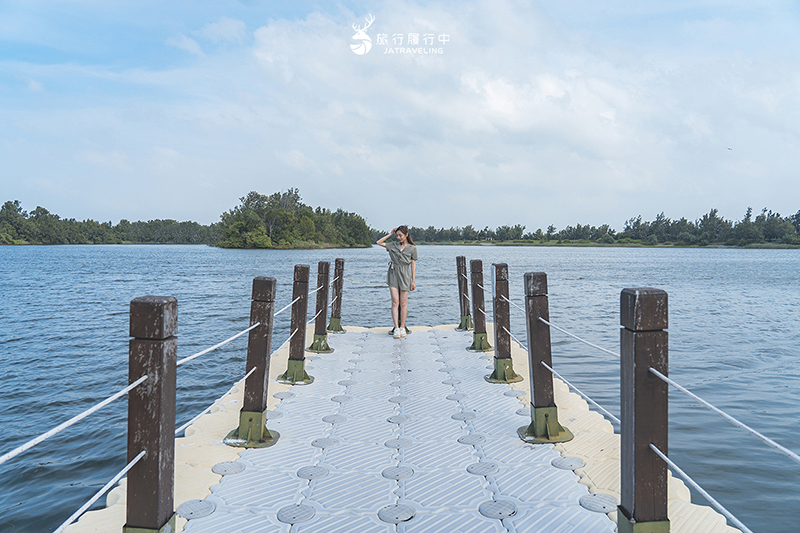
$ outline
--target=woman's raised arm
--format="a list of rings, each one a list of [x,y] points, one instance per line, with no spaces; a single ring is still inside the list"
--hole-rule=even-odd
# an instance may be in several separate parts
[[[391,232],[383,237],[377,241],[375,243],[385,248],[386,246],[385,241],[389,238],[394,235],[397,229],[398,228],[394,228]]]

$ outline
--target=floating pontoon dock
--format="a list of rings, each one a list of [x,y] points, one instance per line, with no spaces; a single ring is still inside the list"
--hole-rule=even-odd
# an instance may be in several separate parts
[[[304,368],[314,379],[312,384],[288,386],[275,381],[288,364],[289,345],[280,348],[271,358],[267,429],[281,433],[272,447],[247,449],[228,447],[222,440],[240,423],[244,387],[239,383],[175,441],[175,503],[177,510],[177,530],[193,533],[318,532],[465,532],[614,533],[620,492],[620,438],[609,423],[555,377],[553,381],[559,420],[575,435],[572,441],[556,444],[525,444],[516,431],[531,422],[529,380],[508,384],[487,383],[485,377],[493,371],[492,352],[471,352],[464,349],[474,340],[471,333],[455,331],[456,324],[414,328],[406,338],[393,339],[384,328],[345,327],[347,333],[328,336],[333,353],[309,354]],[[693,505],[684,482],[669,477],[669,529],[674,533],[735,533],[722,516],[708,507]],[[126,519],[126,480],[108,494],[106,509],[89,512],[66,530],[71,533],[120,532]],[[510,349],[516,372],[527,377],[528,353],[514,342]],[[314,342],[313,331],[306,332],[305,346]],[[487,324],[488,338],[492,338],[492,324]]]

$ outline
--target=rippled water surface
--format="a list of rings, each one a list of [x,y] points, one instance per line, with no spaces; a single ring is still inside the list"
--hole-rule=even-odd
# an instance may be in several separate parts
[[[290,302],[293,264],[311,264],[314,279],[317,261],[346,258],[343,325],[390,326],[387,295],[386,287],[356,284],[383,282],[388,258],[383,249],[303,251],[256,251],[224,250],[201,246],[0,246],[0,455],[126,386],[128,307],[131,298],[151,294],[176,296],[179,302],[178,357],[189,355],[247,328],[252,278],[262,274],[278,279],[278,306]],[[456,255],[484,260],[487,283],[492,262],[507,262],[511,276],[511,299],[521,305],[523,272],[541,270],[548,274],[551,321],[599,345],[618,351],[619,293],[623,287],[654,286],[670,293],[670,374],[676,381],[798,453],[800,446],[800,250],[472,247],[420,247],[417,291],[411,295],[409,325],[432,325],[459,321],[454,275]],[[796,533],[800,506],[800,467],[677,392],[670,395],[670,457],[756,532]],[[126,403],[123,399],[0,467],[0,532],[53,530],[125,465]],[[177,422],[184,423],[222,394],[244,374],[246,336],[179,368]],[[619,361],[554,331],[552,335],[554,368],[611,411],[619,413]],[[273,347],[288,337],[287,312],[277,318]],[[512,331],[523,339],[525,326],[521,313],[512,307]]]

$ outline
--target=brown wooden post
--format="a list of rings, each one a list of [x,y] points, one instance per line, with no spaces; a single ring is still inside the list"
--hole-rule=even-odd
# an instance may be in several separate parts
[[[331,286],[331,318],[327,330],[333,333],[343,333],[345,332],[341,325],[341,313],[342,305],[344,265],[345,260],[342,258],[335,258],[334,277]]]
[[[146,296],[133,299],[130,303],[129,350],[129,384],[147,374],[148,379],[128,393],[128,461],[133,460],[142,450],[147,454],[128,471],[126,522],[123,528],[123,533],[171,532],[175,530],[174,493],[174,445],[176,398],[177,300],[173,297]]]
[[[511,356],[510,315],[508,271],[508,265],[504,263],[492,264],[492,277],[494,290],[493,301],[494,327],[495,354],[494,359],[494,369],[492,374],[485,376],[486,381],[493,383],[509,383],[522,381],[524,379],[514,372]]]
[[[548,325],[540,321],[539,317],[549,322],[549,306],[547,292],[547,281],[546,272],[529,272],[524,275],[527,340],[529,360],[529,381],[532,390],[531,407],[531,424],[518,428],[518,434],[521,439],[530,443],[552,443],[572,440],[574,436],[568,429],[560,425],[554,397],[553,374],[541,364],[543,363],[552,368],[550,329]]]
[[[224,441],[228,445],[247,448],[271,446],[278,441],[279,433],[266,429],[266,417],[272,336],[274,323],[274,311],[276,288],[276,279],[271,277],[256,277],[253,281],[250,320],[250,325],[260,324],[249,332],[246,368],[248,372],[255,369],[245,380],[244,398],[239,420],[239,426],[228,434]]]
[[[472,260],[470,263],[470,271],[472,290],[472,299],[474,323],[473,338],[473,344],[466,349],[473,351],[489,351],[493,349],[489,343],[487,338],[483,283],[483,269],[481,260]]]
[[[467,276],[466,261],[465,256],[456,256],[457,281],[458,285],[460,309],[460,323],[456,330],[461,331],[467,331],[473,328],[472,318],[470,314],[469,289],[469,280]]]
[[[667,512],[667,464],[650,449],[651,443],[668,456],[668,385],[648,371],[651,367],[665,375],[668,374],[668,304],[667,292],[652,288],[625,288],[621,294],[621,397],[621,501],[618,509],[618,525],[620,533],[669,533],[669,522]]]
[[[309,265],[296,265],[294,271],[294,279],[292,301],[297,300],[291,307],[291,326],[289,346],[289,358],[286,372],[278,377],[278,381],[291,384],[309,384],[315,379],[307,374],[304,367],[305,358],[304,354],[306,329],[308,294],[308,286],[310,269]]]
[[[315,327],[312,345],[307,348],[307,351],[317,353],[330,353],[334,351],[328,344],[326,327],[328,302],[330,262],[321,260],[318,264],[318,270],[316,300]]]

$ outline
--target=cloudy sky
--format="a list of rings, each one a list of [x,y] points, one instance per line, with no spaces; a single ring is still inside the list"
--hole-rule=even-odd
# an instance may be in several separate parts
[[[225,0],[210,2],[135,0],[4,0],[0,5],[0,201],[19,199],[27,211],[41,205],[64,217],[102,220],[170,218],[212,223],[251,189],[266,194],[298,186],[306,204],[358,212],[374,227],[524,224],[529,230],[577,223],[621,227],[635,215],[696,219],[713,207],[728,219],[740,219],[748,206],[792,214],[800,207],[800,7],[791,1],[574,1],[332,2]],[[364,31],[372,43],[368,54],[354,54],[354,24],[364,26],[370,14],[376,20]],[[406,46],[430,53],[401,53]],[[414,33],[420,44],[408,45]]]

